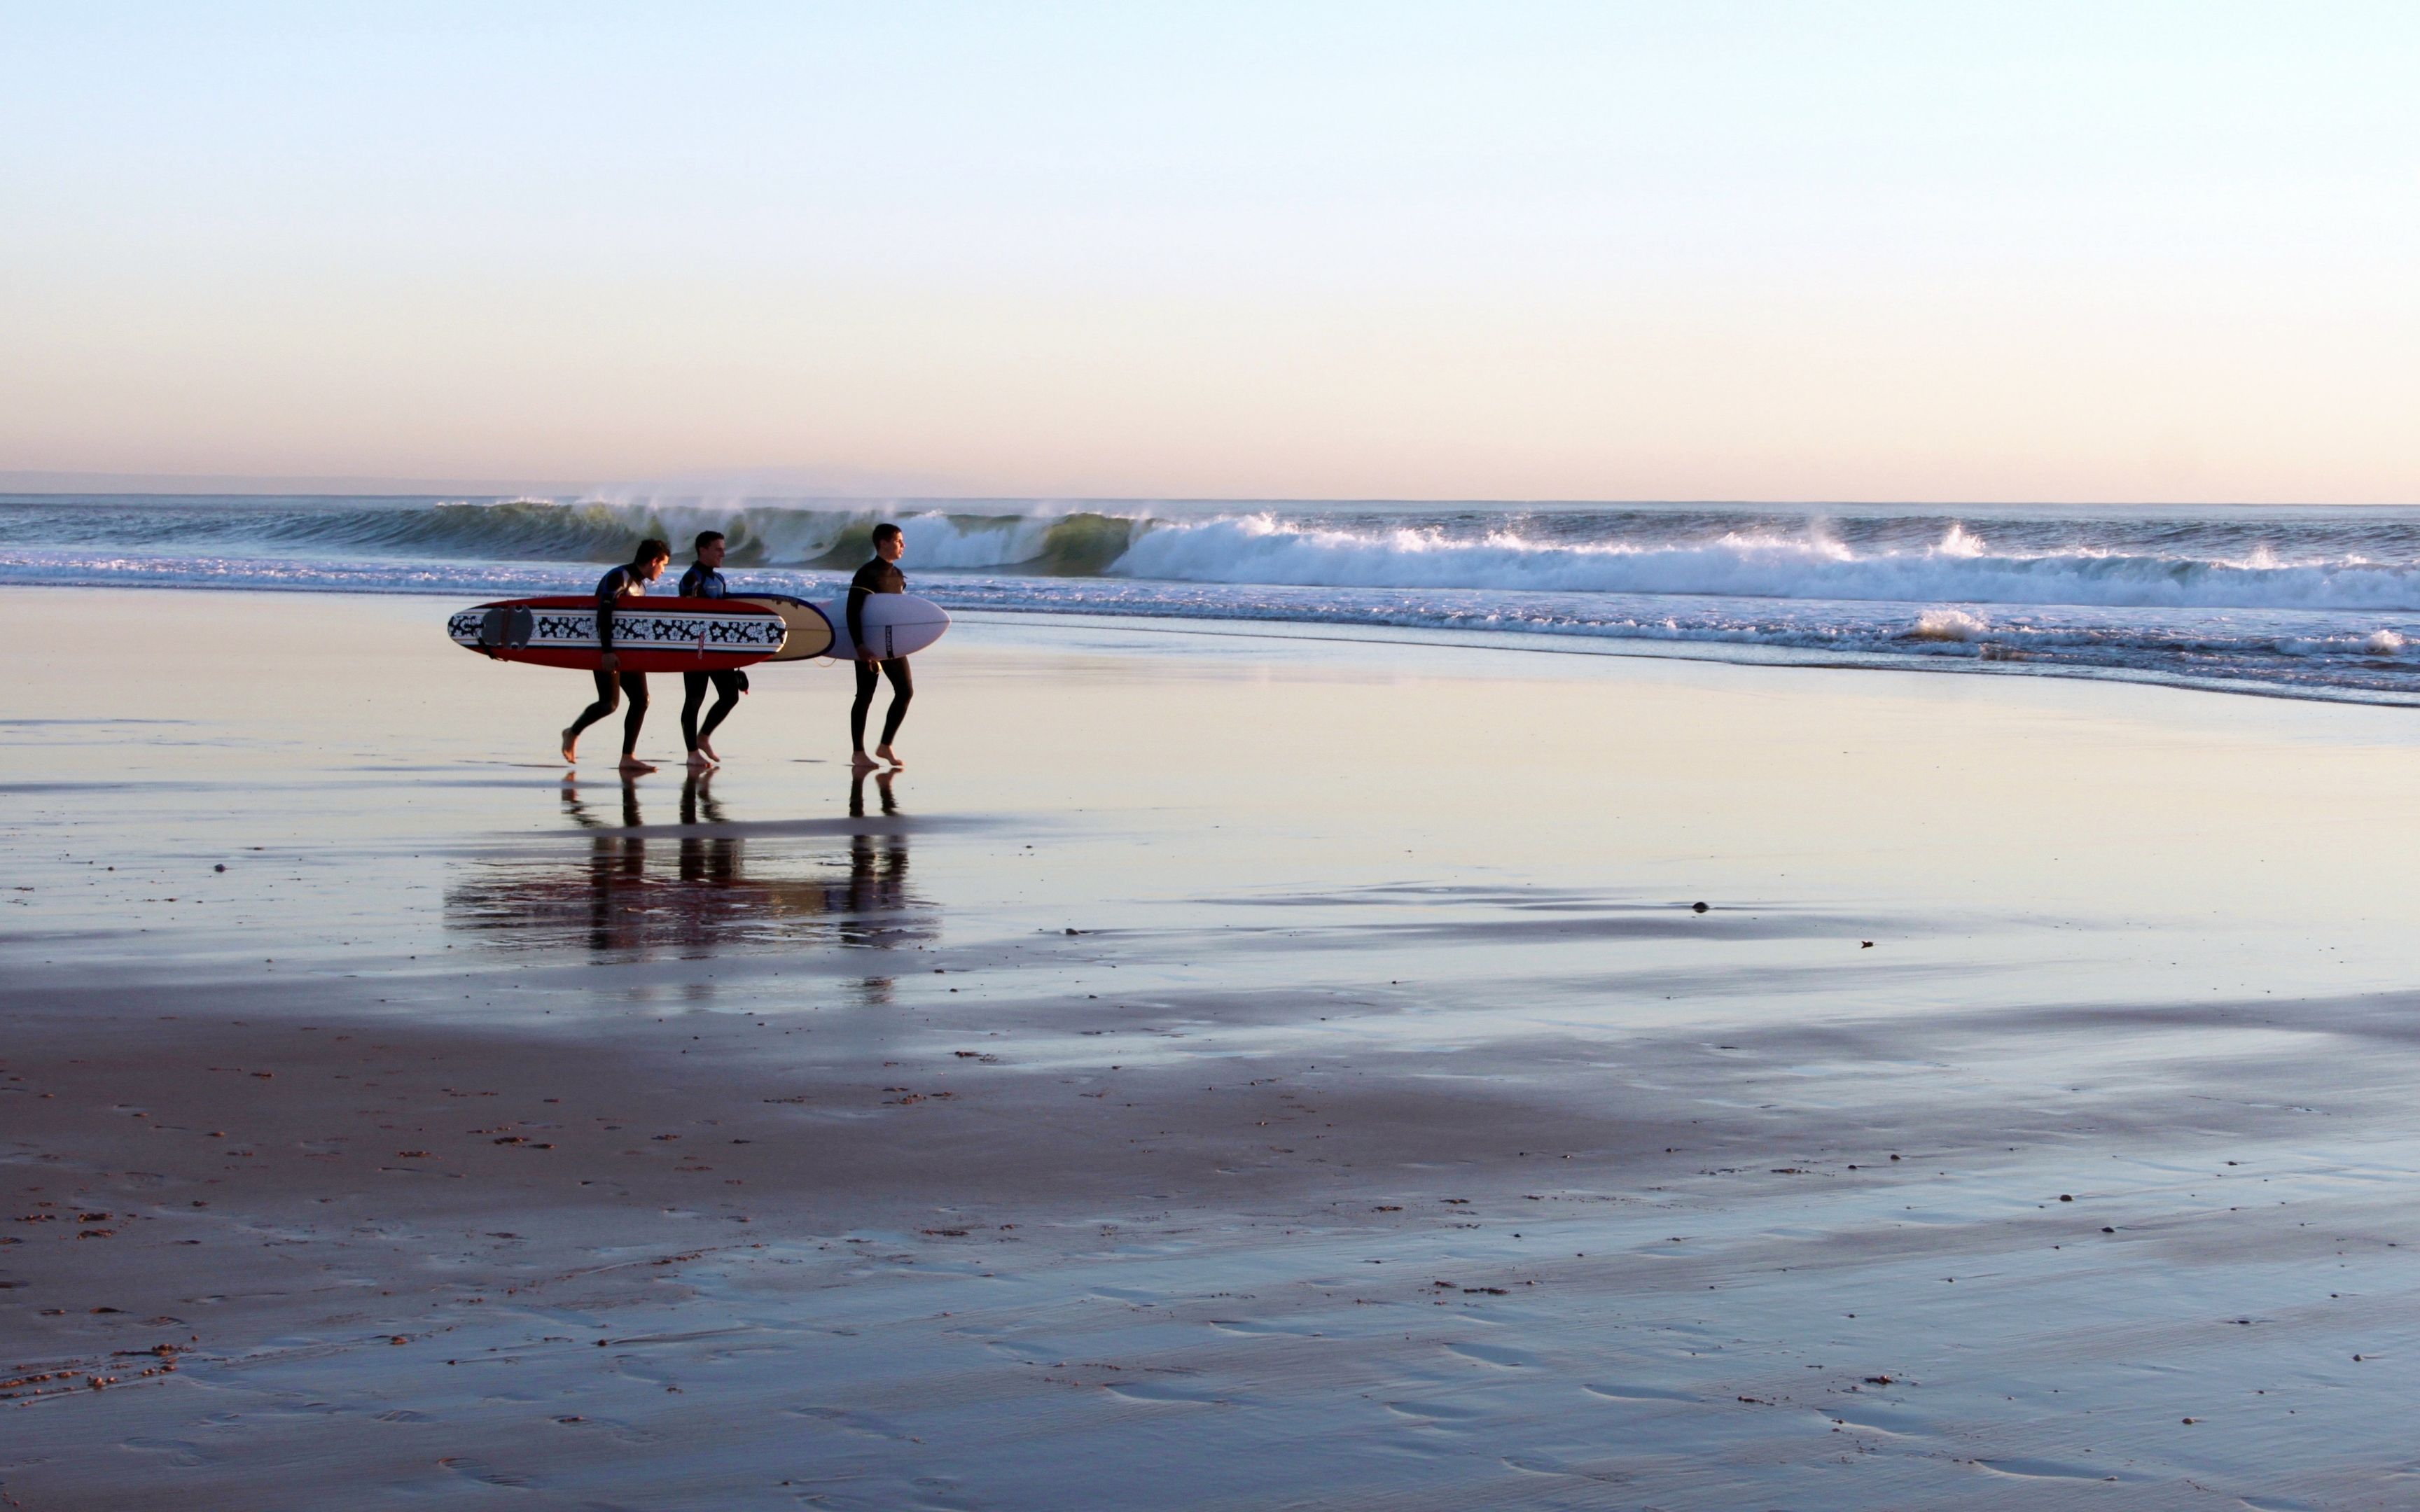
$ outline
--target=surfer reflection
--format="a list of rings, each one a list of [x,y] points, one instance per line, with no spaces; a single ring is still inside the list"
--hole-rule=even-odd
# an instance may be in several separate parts
[[[710,769],[687,775],[680,792],[677,825],[648,829],[637,781],[619,780],[620,812],[595,800],[596,787],[566,780],[560,792],[561,811],[584,838],[584,853],[575,859],[551,848],[474,862],[446,891],[447,927],[483,933],[491,946],[512,949],[579,948],[601,956],[705,955],[734,949],[910,949],[937,933],[930,906],[908,892],[908,838],[876,822],[859,834],[750,835],[750,825],[732,822],[713,792]],[[895,813],[895,800],[887,773],[876,784],[880,813]],[[862,781],[853,785],[851,811],[863,816]]]
[[[712,882],[725,884],[740,881],[740,841],[735,836],[699,835],[686,832],[701,825],[719,825],[723,823],[721,808],[709,792],[712,768],[691,769],[683,783],[680,803],[680,821],[685,832],[679,839],[678,875],[683,883]]]
[[[882,834],[861,832],[851,836],[848,891],[850,918],[839,930],[841,944],[857,948],[890,949],[898,943],[899,930],[876,927],[879,921],[907,906],[908,837],[895,831]],[[887,816],[898,813],[892,771],[857,768],[852,775],[847,810],[853,818],[865,817],[865,782],[870,774],[875,779],[880,813]],[[869,976],[860,983],[868,1006],[891,1003],[893,981],[890,977]]]
[[[892,815],[898,811],[892,773],[887,769],[874,773],[881,814]],[[865,812],[865,784],[869,772],[861,770],[853,773],[847,810],[852,817],[863,817]]]
[[[605,822],[597,818],[580,795],[576,781],[566,779],[562,790],[562,801],[567,816],[577,825],[587,829],[601,830],[607,827]],[[621,825],[634,828],[641,825],[639,798],[635,779],[626,775],[621,780]]]

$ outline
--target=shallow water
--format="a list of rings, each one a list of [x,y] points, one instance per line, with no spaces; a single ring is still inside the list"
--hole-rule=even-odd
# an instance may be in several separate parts
[[[437,635],[446,600],[35,591],[0,603],[20,635],[59,637],[22,681],[7,739],[11,890],[0,928],[13,1052],[10,1139],[22,1203],[62,1196],[145,1218],[107,1241],[32,1224],[0,1257],[13,1364],[81,1362],[194,1335],[175,1379],[0,1406],[9,1492],[53,1505],[267,1506],[334,1472],[361,1506],[515,1493],[540,1506],[2038,1506],[2117,1493],[2128,1506],[2392,1504],[2406,1476],[2419,1154],[2410,1137],[2413,735],[2405,712],[2080,684],[1560,656],[971,615],[920,666],[905,775],[855,787],[839,765],[845,672],[770,668],[724,734],[721,775],[566,778],[543,748],[585,679],[466,657]],[[165,1019],[238,1046],[135,1079]],[[281,1048],[342,1033],[412,1049],[365,1068]],[[659,705],[643,752],[675,745]]]

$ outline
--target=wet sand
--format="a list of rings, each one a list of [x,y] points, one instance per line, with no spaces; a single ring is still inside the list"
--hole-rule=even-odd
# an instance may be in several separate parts
[[[770,669],[719,740],[730,765],[701,785],[675,769],[677,683],[660,678],[645,749],[665,770],[624,785],[600,728],[574,781],[544,759],[582,680],[479,662],[442,641],[441,602],[35,590],[0,599],[0,624],[56,645],[20,674],[8,712],[5,1140],[0,1493],[24,1507],[369,1508],[509,1496],[536,1507],[2344,1507],[2408,1504],[2419,1472],[2399,1429],[2416,1369],[2414,1189],[2413,725],[2408,713],[2055,681],[1715,665],[1069,622],[969,622],[923,658],[899,779],[850,793],[844,669]]]

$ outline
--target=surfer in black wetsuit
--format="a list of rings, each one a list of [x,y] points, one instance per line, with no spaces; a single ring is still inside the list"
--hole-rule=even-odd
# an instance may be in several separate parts
[[[616,606],[625,599],[644,597],[647,584],[660,577],[671,556],[667,543],[652,538],[641,541],[630,563],[606,573],[597,587],[597,634],[603,655],[594,674],[597,697],[562,734],[562,754],[566,763],[576,763],[575,746],[582,730],[612,714],[626,695],[628,699],[620,770],[631,774],[650,773],[657,768],[635,758],[635,744],[650,702],[644,672],[621,671],[613,647],[613,618]]]
[[[856,654],[856,694],[851,712],[854,771],[872,771],[877,763],[866,753],[864,743],[866,720],[878,682],[877,670],[890,680],[893,692],[875,756],[895,767],[905,766],[891,746],[914,693],[907,657],[881,658],[877,648],[869,644],[862,618],[866,600],[873,594],[905,594],[905,576],[895,564],[904,552],[904,535],[897,525],[887,522],[876,525],[871,536],[876,556],[855,573],[847,596],[845,619]]]
[[[736,669],[711,671],[685,671],[681,724],[690,769],[703,770],[719,764],[720,759],[710,744],[710,735],[735,707],[749,687],[745,673]],[[678,585],[678,596],[723,599],[728,594],[720,570],[727,546],[723,532],[708,531],[696,536],[694,563],[684,574]],[[718,696],[701,726],[697,715],[710,685]]]

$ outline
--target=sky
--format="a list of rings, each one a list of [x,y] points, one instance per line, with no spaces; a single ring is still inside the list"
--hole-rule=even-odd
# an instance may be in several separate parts
[[[0,0],[0,471],[757,482],[768,491],[1054,497],[2420,502],[2420,8],[2404,3],[1482,4],[34,5]]]

